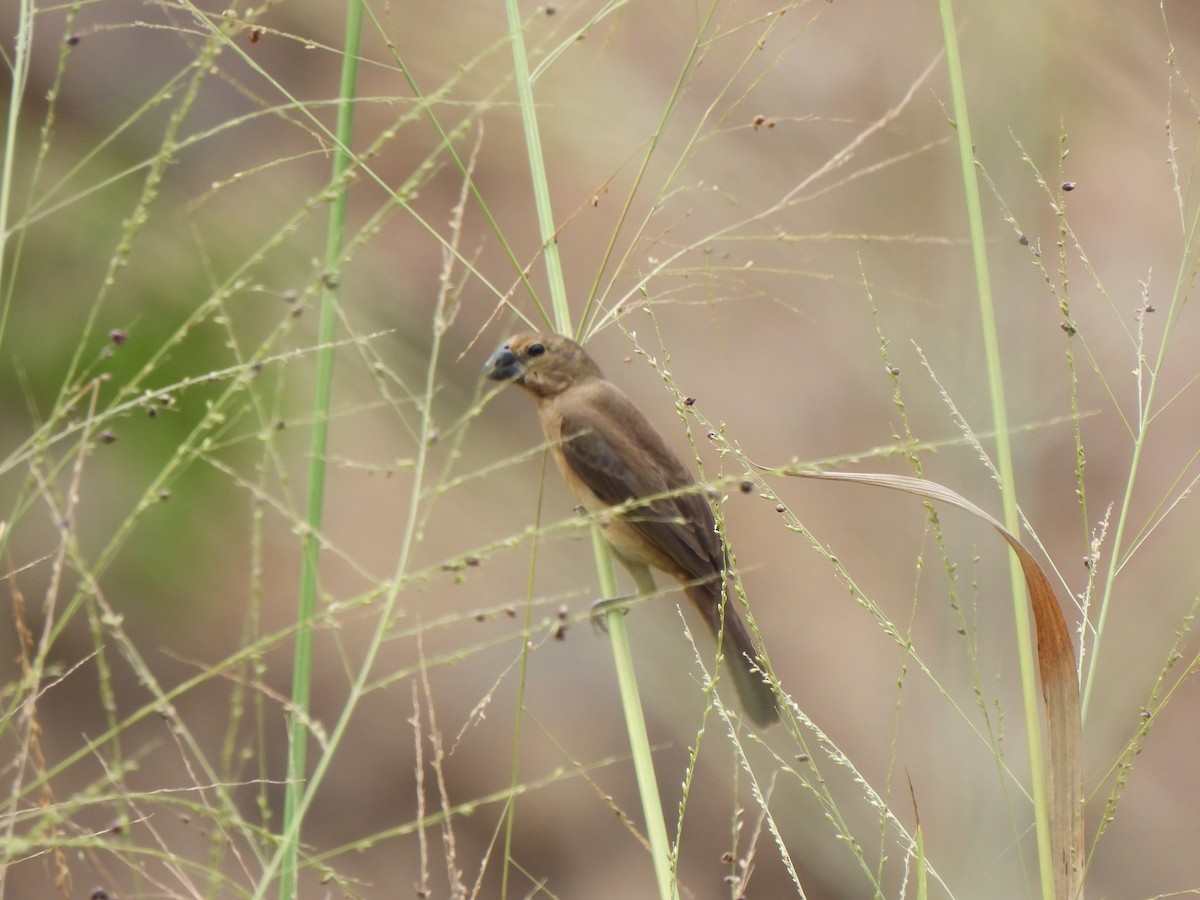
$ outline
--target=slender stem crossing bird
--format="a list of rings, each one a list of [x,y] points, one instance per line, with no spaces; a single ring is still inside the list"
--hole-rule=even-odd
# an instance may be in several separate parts
[[[535,399],[542,428],[561,475],[575,498],[599,523],[603,535],[644,596],[656,592],[651,568],[659,569],[678,580],[714,635],[720,635],[734,685],[746,715],[760,727],[779,719],[775,693],[755,667],[757,654],[752,635],[733,602],[724,602],[726,560],[711,508],[688,470],[649,421],[621,390],[605,379],[599,367],[579,344],[560,335],[527,333],[511,337],[489,358],[483,373],[492,380],[517,383]]]

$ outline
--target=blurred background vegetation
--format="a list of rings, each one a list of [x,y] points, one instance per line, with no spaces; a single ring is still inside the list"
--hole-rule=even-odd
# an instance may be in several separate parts
[[[251,896],[279,825],[314,359],[344,6],[311,0],[243,4],[21,1],[2,7],[7,132],[0,437],[6,624],[0,631],[0,766],[4,896]],[[589,541],[556,474],[545,471],[534,410],[513,390],[482,403],[478,372],[491,349],[527,319],[544,328],[545,283],[502,4],[369,3],[358,93],[330,450],[312,717],[319,727],[339,717],[366,641],[381,626],[389,637],[304,827],[302,897],[446,895],[457,881],[498,897],[503,800],[512,780],[520,653],[530,640],[509,889],[513,896],[644,897],[654,890],[646,853],[615,808],[640,821],[608,649],[586,623],[596,588]],[[921,454],[923,473],[996,512],[996,485],[952,418],[943,391],[977,434],[990,430],[974,286],[936,11],[929,3],[582,2],[522,6],[564,269],[577,322],[607,312],[589,350],[710,480],[745,476],[682,411],[650,357],[699,414],[761,466],[824,462],[910,473],[899,455],[857,462],[906,433],[941,446]],[[1200,63],[1200,10],[1191,3],[1023,1],[958,4],[976,154],[992,185],[985,197],[1021,507],[1053,568],[1072,628],[1082,617],[1070,600],[1119,565],[1084,736],[1089,838],[1097,833],[1121,754],[1141,727],[1153,725],[1089,867],[1089,892],[1114,899],[1200,891],[1194,678],[1161,713],[1149,698],[1174,648],[1191,661],[1197,640],[1179,633],[1198,596],[1197,509],[1184,497],[1198,469],[1197,326],[1184,302],[1196,272],[1193,181],[1199,117],[1187,85]],[[783,687],[855,767],[833,766],[815,741],[819,777],[780,731],[750,743],[786,851],[807,897],[861,897],[913,895],[903,847],[855,778],[871,783],[909,831],[918,811],[938,896],[1013,897],[1037,893],[1004,548],[984,527],[943,512],[948,563],[917,501],[851,486],[774,478],[776,497],[731,489],[722,506],[752,609]],[[678,875],[685,897],[737,897],[737,859],[752,859],[746,897],[798,895],[728,745],[708,734],[688,798]],[[673,596],[637,609],[629,619],[670,824],[705,705]],[[932,679],[849,591],[825,556],[787,525],[777,503],[795,515],[914,647]],[[449,834],[413,824],[441,806],[428,733],[443,736],[445,803],[468,804]],[[478,197],[461,201],[464,180],[431,116],[471,165]],[[379,594],[400,579],[399,619],[379,623]],[[13,77],[17,33],[29,26],[28,82]],[[1111,543],[1139,446],[1123,547]],[[1152,371],[1156,382],[1151,428],[1135,434]],[[832,812],[809,785],[822,778],[838,804]],[[24,681],[42,653],[37,692]],[[432,371],[433,405],[419,401]]]

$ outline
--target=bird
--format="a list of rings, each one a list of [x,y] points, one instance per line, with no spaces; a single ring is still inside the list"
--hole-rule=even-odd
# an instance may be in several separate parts
[[[563,479],[578,503],[593,516],[617,559],[630,574],[642,596],[654,595],[656,588],[651,568],[676,578],[714,636],[719,638],[744,714],[760,728],[780,719],[776,694],[759,669],[754,638],[734,602],[724,601],[727,564],[723,545],[716,530],[713,511],[691,473],[633,401],[605,376],[583,347],[564,335],[531,333],[516,334],[498,347],[485,364],[484,375],[492,381],[515,383],[535,400],[543,434]]]

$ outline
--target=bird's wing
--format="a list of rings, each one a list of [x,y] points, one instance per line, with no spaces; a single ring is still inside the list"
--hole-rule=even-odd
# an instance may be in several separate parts
[[[613,506],[690,487],[694,490],[659,498],[632,509],[622,517],[657,551],[671,560],[680,572],[697,579],[710,578],[723,569],[723,556],[709,505],[697,491],[691,475],[633,403],[607,381],[603,390],[590,391],[575,402],[561,403],[562,424],[560,449],[572,472],[603,502]]]

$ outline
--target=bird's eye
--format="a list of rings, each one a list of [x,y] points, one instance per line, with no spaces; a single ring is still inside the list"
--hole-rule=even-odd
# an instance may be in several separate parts
[[[545,350],[545,346],[540,343],[535,343],[530,345],[527,351],[527,355],[530,357],[536,357],[544,354]]]

